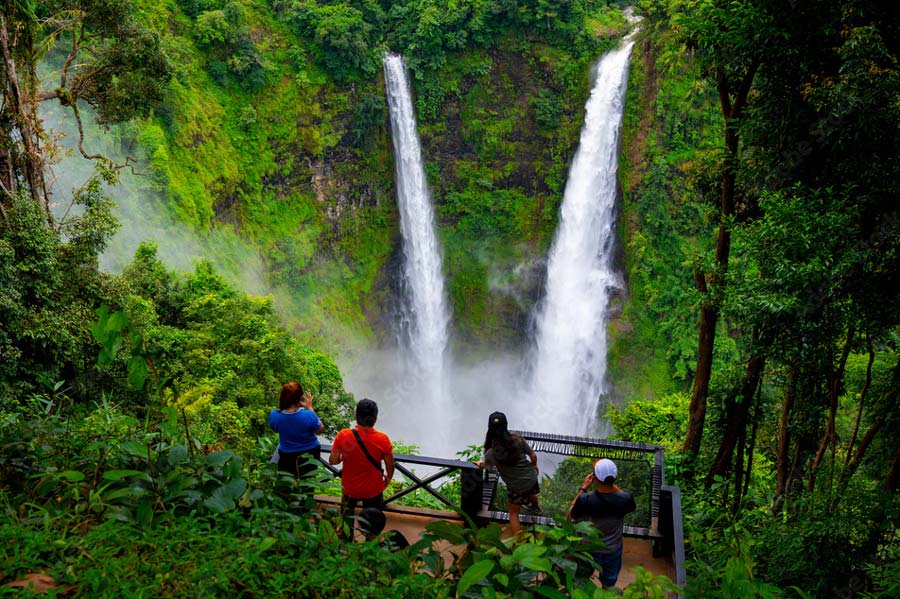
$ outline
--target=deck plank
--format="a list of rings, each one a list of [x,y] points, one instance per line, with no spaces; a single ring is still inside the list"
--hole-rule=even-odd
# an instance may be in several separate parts
[[[640,565],[655,575],[665,575],[674,581],[676,573],[673,560],[669,556],[661,557],[653,557],[652,540],[625,536],[624,540],[623,557],[623,568],[616,586],[622,589],[635,580],[635,574],[631,569]],[[417,542],[428,523],[438,519],[464,524],[463,520],[455,512],[402,506],[389,506],[385,509],[386,521],[386,530],[397,530],[403,534],[411,544]],[[461,548],[446,544],[440,548],[448,564],[453,560],[453,554],[460,554]],[[323,505],[334,507],[340,500],[334,497],[318,496],[315,498]],[[505,536],[509,534],[508,525],[503,526]],[[599,585],[595,572],[593,580]]]

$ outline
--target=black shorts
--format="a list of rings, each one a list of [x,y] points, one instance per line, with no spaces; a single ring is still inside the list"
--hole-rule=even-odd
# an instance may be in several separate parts
[[[346,514],[353,514],[353,513],[359,504],[362,508],[373,507],[380,509],[384,508],[383,493],[382,493],[377,496],[370,498],[354,498],[346,495],[342,495],[342,512]]]
[[[279,450],[278,470],[291,473],[299,479],[304,478],[316,470],[321,453],[321,448],[318,446],[311,449],[299,452],[286,452]]]
[[[529,490],[522,492],[518,492],[508,489],[508,500],[510,504],[527,506],[531,505],[532,501],[531,497],[539,493],[540,489],[539,485],[536,481],[533,486]]]

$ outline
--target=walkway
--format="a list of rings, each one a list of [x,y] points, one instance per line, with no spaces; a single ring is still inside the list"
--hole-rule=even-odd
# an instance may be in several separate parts
[[[623,568],[616,587],[623,588],[635,580],[635,576],[631,569],[640,565],[655,575],[665,575],[674,581],[676,576],[675,567],[671,556],[653,557],[652,542],[648,539],[626,537],[623,552]],[[393,505],[391,510],[385,512],[387,521],[385,530],[398,530],[412,543],[416,542],[428,523],[440,519],[463,524],[463,520],[454,512]],[[322,506],[337,507],[339,498],[319,496],[317,498]],[[448,563],[453,559],[450,553],[455,548],[448,544],[442,551]],[[508,524],[503,529],[508,532]]]

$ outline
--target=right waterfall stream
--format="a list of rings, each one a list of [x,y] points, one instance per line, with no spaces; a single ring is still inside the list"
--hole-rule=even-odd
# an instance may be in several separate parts
[[[548,259],[544,299],[537,308],[535,336],[530,371],[530,386],[519,426],[527,430],[576,435],[595,434],[598,398],[604,393],[607,362],[607,313],[611,294],[623,284],[613,265],[612,257],[616,239],[615,216],[619,139],[627,85],[630,56],[634,42],[632,32],[619,47],[605,54],[597,63],[593,88],[586,106],[585,121],[566,184],[558,226]]]

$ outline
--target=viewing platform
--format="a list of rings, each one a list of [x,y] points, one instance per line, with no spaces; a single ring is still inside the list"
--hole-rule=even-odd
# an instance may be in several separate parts
[[[640,487],[634,491],[639,508],[638,522],[626,522],[624,529],[623,567],[616,586],[622,588],[634,580],[633,567],[640,566],[656,575],[665,575],[682,587],[686,583],[680,489],[664,484],[664,450],[661,446],[629,442],[514,431],[525,438],[538,455],[595,460],[602,456],[616,461],[620,466],[620,477],[630,470],[629,484]],[[494,522],[500,523],[507,536],[509,516],[504,502],[497,502],[498,490],[503,486],[495,469],[482,470],[472,462],[414,455],[395,454],[395,480],[401,475],[407,484],[385,499],[386,530],[398,530],[412,543],[416,542],[429,523],[439,519],[466,526],[468,520],[479,526]],[[435,498],[443,509],[431,509],[402,505],[398,500],[418,490],[423,490]],[[554,526],[556,522],[549,516],[535,516],[522,511],[520,521],[524,530],[540,525]],[[458,474],[461,483],[456,496],[448,497],[439,486]],[[340,497],[316,496],[319,504],[339,507]],[[333,474],[339,471],[329,464],[323,455],[331,452],[331,446],[322,445],[323,463]],[[444,550],[448,560],[452,559],[450,551],[455,549],[448,544]],[[417,467],[429,473],[420,475],[413,471]],[[567,499],[574,497],[575,487]]]

